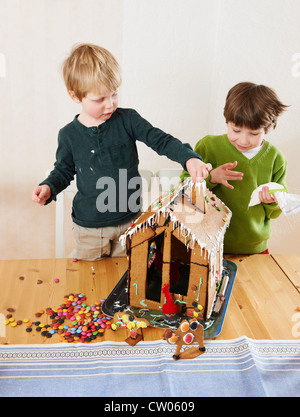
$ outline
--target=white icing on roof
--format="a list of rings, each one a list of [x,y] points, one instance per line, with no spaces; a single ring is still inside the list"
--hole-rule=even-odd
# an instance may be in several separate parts
[[[187,247],[192,249],[196,243],[203,249],[207,251],[209,256],[218,249],[223,241],[226,230],[230,222],[232,213],[226,205],[210,191],[206,189],[206,185],[205,181],[195,184],[189,179],[173,190],[163,194],[150,205],[146,212],[143,213],[120,238],[121,243],[125,246],[127,238],[140,231],[143,232],[144,228],[150,227],[159,220],[162,214],[166,219],[169,216],[175,228],[180,226],[180,233],[189,240]],[[192,187],[195,186],[196,194],[206,199],[206,211],[205,213],[198,207],[192,204]]]

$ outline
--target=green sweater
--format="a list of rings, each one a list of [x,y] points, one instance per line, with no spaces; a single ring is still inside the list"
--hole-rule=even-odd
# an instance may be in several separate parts
[[[229,207],[232,212],[232,217],[229,228],[226,231],[224,243],[224,253],[241,254],[249,254],[260,253],[267,249],[267,242],[271,235],[271,230],[270,219],[275,219],[282,213],[279,207],[276,203],[268,204],[261,204],[248,208],[249,203],[252,192],[260,185],[270,182],[275,182],[286,186],[285,178],[287,162],[281,152],[274,146],[265,140],[262,149],[250,160],[240,152],[230,143],[226,134],[218,136],[207,136],[198,142],[194,150],[202,156],[204,162],[212,164],[213,169],[226,163],[237,161],[236,171],[243,172],[244,176],[242,181],[232,181],[231,183],[235,188],[232,190],[220,184],[214,184],[210,183],[210,176],[206,179],[207,187],[211,190]],[[189,175],[185,170],[181,177],[182,180]]]
[[[139,115],[135,110],[118,108],[113,114],[109,120],[97,127],[86,127],[79,122],[76,115],[73,121],[60,130],[58,138],[58,145],[54,167],[47,179],[41,183],[49,185],[52,193],[51,197],[46,203],[56,200],[56,195],[67,187],[73,179],[75,174],[78,191],[73,200],[72,218],[75,223],[84,227],[96,228],[121,224],[131,219],[140,208],[141,203],[139,203],[141,191],[137,181],[141,179],[137,168],[139,163],[136,141],[142,141],[160,155],[164,155],[181,164],[184,170],[186,161],[191,158],[202,158],[194,152],[189,144],[183,144],[177,139],[153,126]]]

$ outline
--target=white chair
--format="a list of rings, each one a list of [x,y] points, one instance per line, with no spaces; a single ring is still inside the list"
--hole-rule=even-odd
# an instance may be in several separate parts
[[[139,172],[142,179],[143,192],[149,192],[151,188],[151,183],[153,176],[154,178],[154,173],[152,170],[146,169],[140,169]]]
[[[182,172],[182,168],[165,168],[159,170],[158,173],[160,188],[160,192],[166,192],[171,190],[175,187],[180,183],[180,176]]]
[[[66,212],[65,214],[67,203],[67,199],[69,202],[69,206],[68,204],[69,210],[72,201],[77,191],[76,182],[75,178],[68,187],[63,191],[57,195],[56,204],[56,258],[65,258],[65,220]],[[70,254],[67,255],[68,258],[73,258],[74,249]],[[70,232],[68,236],[73,236]],[[67,214],[70,216],[70,213]]]
[[[155,175],[153,171],[148,169],[140,169],[139,172],[142,179],[142,207],[142,211],[146,211],[150,204],[152,200],[153,182],[154,178],[155,180]]]
[[[67,188],[57,195],[56,200],[56,211],[55,228],[56,232],[55,243],[55,248],[56,258],[65,258],[65,230],[66,206],[71,207],[72,201],[77,191],[76,182],[76,175],[74,179]],[[47,178],[52,170],[47,170],[45,174]],[[74,256],[71,255],[74,253],[75,249],[66,257],[70,258]],[[72,233],[69,233],[69,235],[72,240]],[[71,226],[71,218],[70,220],[70,228]],[[68,199],[69,204],[66,204]]]

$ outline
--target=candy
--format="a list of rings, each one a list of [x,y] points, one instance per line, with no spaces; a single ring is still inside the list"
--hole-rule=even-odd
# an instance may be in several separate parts
[[[186,344],[190,344],[192,343],[194,339],[194,335],[190,333],[187,333],[183,338],[183,342]]]
[[[84,343],[94,341],[98,336],[102,337],[106,329],[111,329],[112,325],[110,317],[106,317],[101,310],[101,306],[105,300],[105,298],[91,305],[85,304],[86,297],[82,293],[78,294],[70,294],[65,296],[61,305],[56,309],[48,307],[35,313],[35,317],[41,317],[45,312],[52,321],[51,324],[44,324],[39,321],[31,322],[27,319],[15,321],[11,313],[5,322],[6,325],[11,324],[12,328],[25,323],[26,327],[26,332],[31,332],[34,324],[36,332],[40,332],[43,337],[51,338],[56,333],[60,335],[60,341],[69,343],[76,342]],[[70,324],[66,324],[64,320],[70,320]],[[58,277],[53,281],[59,282]]]
[[[130,333],[130,337],[135,339],[137,337],[137,333],[133,330],[131,330]]]
[[[185,332],[189,330],[189,323],[187,322],[183,322],[180,327],[180,330],[183,332]]]

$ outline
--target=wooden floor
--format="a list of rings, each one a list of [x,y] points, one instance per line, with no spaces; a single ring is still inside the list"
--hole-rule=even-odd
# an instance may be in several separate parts
[[[56,308],[63,303],[64,296],[73,293],[83,293],[87,298],[87,304],[92,304],[101,299],[107,297],[127,269],[127,258],[109,258],[98,262],[74,262],[70,259],[24,260],[0,261],[0,289],[1,293],[0,306],[0,344],[30,344],[59,343],[59,336],[55,335],[49,340],[34,330],[30,333],[26,333],[26,328],[24,323],[15,327],[3,324],[7,314],[12,314],[16,321],[27,319],[36,321],[35,313],[48,308]],[[253,255],[251,256],[232,256],[227,258],[236,263],[238,270],[223,327],[222,331],[218,339],[232,339],[245,336],[255,339],[292,340],[300,339],[300,312],[296,310],[300,305],[300,255]],[[103,340],[124,341],[127,334],[125,330],[114,331],[106,329],[103,338],[97,338],[96,342]],[[150,327],[143,330],[144,341],[161,339],[164,330]],[[39,320],[45,324],[52,322],[45,313]],[[53,280],[59,279],[58,284]]]

